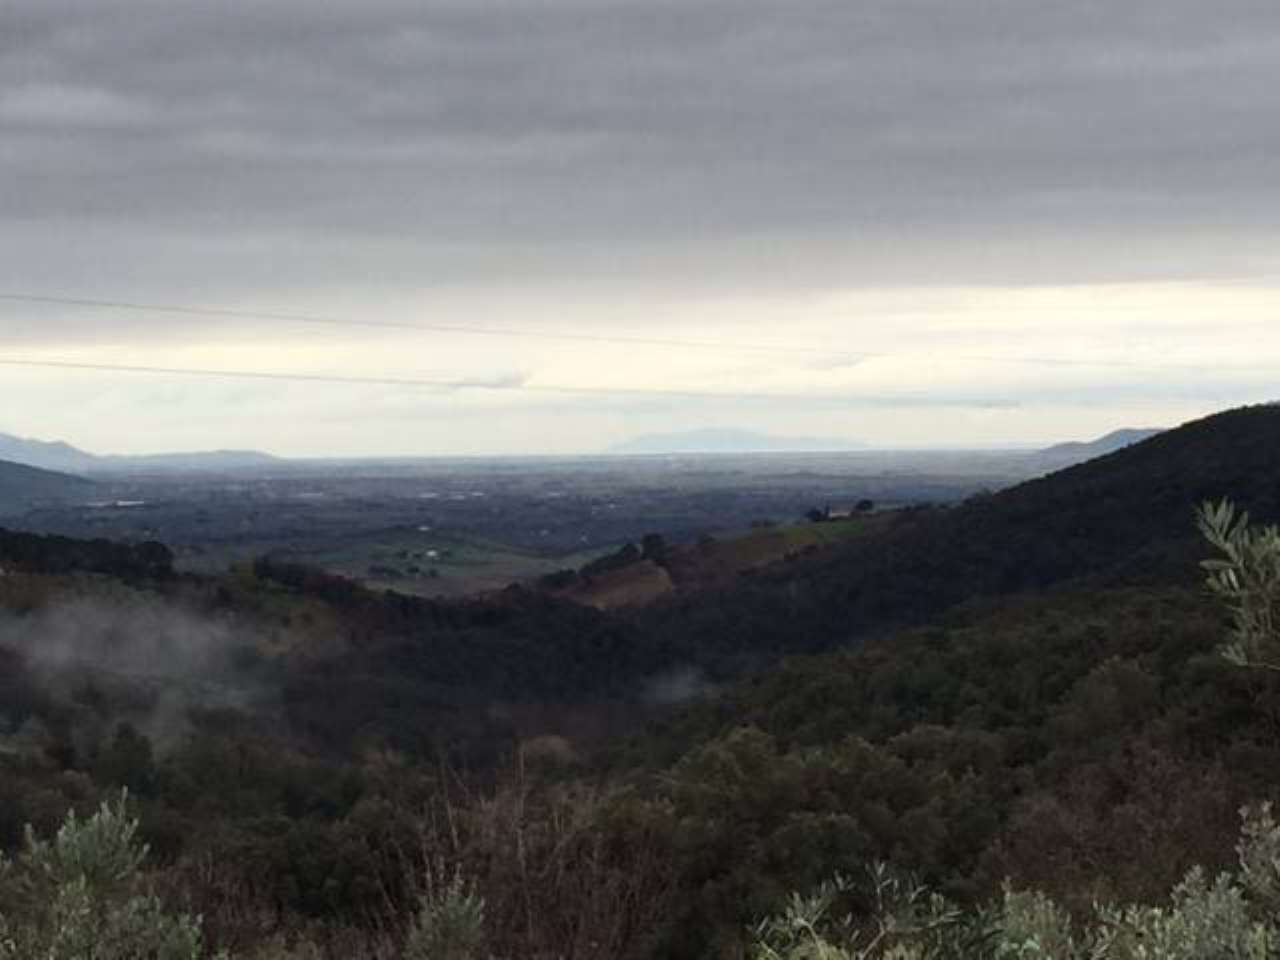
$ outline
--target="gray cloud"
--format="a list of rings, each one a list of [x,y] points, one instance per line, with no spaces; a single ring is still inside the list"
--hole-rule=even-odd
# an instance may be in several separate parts
[[[1280,145],[1272,92],[1280,86],[1280,9],[1268,1],[1140,0],[1129,4],[808,0],[786,4],[753,0],[565,0],[411,3],[382,0],[340,5],[255,0],[101,3],[19,0],[7,5],[0,46],[0,174],[11,187],[2,203],[6,221],[108,220],[131,232],[160,228],[228,233],[398,237],[405,243],[531,245],[537,262],[558,258],[542,246],[608,245],[622,255],[666,243],[709,246],[761,235],[806,237],[806,245],[833,250],[870,234],[892,237],[948,231],[976,238],[1085,229],[1157,239],[1167,229],[1264,228],[1279,212],[1271,160]]]
[[[1272,0],[1056,0],[364,0],[345,3],[304,0],[7,0],[0,12],[0,290],[362,316],[450,310],[449,322],[560,329],[610,325],[643,335],[644,312],[591,311],[592,305],[692,303],[702,296],[752,304],[764,337],[740,328],[724,335],[786,342],[787,327],[767,328],[767,300],[873,287],[1061,285],[1102,281],[1244,278],[1280,273],[1280,196],[1272,159],[1280,154],[1280,7]],[[391,333],[330,331],[224,318],[96,312],[0,303],[0,354],[38,350],[190,355],[214,341],[273,344],[243,366],[413,372],[435,363],[440,337],[392,355]],[[1051,401],[1094,406],[1159,395],[1190,404],[1231,384],[1154,385],[1141,371],[1092,387],[1009,381],[962,390],[907,371],[885,410],[965,404],[981,412]],[[438,363],[469,383],[574,380],[576,371],[659,369],[658,356],[601,351],[572,367],[522,341],[490,341],[444,351]],[[927,319],[850,316],[811,336],[846,350],[887,329],[888,350],[925,350],[938,333]],[[1088,335],[1062,320],[1056,329],[1028,324],[1029,351],[1089,352]],[[234,409],[191,402],[191,418],[227,416],[218,444],[246,446]],[[939,346],[988,354],[1003,334],[963,332]],[[1150,353],[1161,344],[1157,322],[1133,341]],[[811,364],[814,380],[840,369],[835,362]],[[663,401],[616,400],[632,412]],[[42,429],[63,431],[74,410]]]

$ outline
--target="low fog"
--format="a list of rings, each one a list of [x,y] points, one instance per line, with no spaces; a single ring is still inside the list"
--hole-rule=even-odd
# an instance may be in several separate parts
[[[101,719],[132,724],[162,750],[178,742],[188,730],[192,710],[229,710],[270,713],[278,701],[277,690],[267,678],[258,650],[259,638],[249,627],[196,614],[158,598],[77,598],[22,616],[6,613],[0,616],[0,647],[17,652],[49,695],[77,712],[92,711]]]

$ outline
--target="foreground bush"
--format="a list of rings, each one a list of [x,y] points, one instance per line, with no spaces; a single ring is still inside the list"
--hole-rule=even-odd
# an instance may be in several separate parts
[[[484,937],[484,923],[485,903],[460,878],[456,878],[434,896],[425,895],[421,898],[418,911],[410,930],[405,949],[405,960],[480,960]]]
[[[148,850],[136,840],[138,824],[127,815],[124,796],[114,804],[106,803],[89,819],[81,821],[72,812],[52,840],[40,840],[32,829],[27,830],[25,848],[14,863],[0,858],[0,960],[199,960],[206,957],[198,918],[168,913],[158,898],[144,889],[141,868]]]
[[[1237,665],[1275,671],[1280,670],[1280,526],[1259,526],[1252,524],[1248,513],[1240,513],[1230,501],[1224,500],[1216,504],[1204,504],[1197,515],[1200,532],[1219,555],[1203,562],[1209,589],[1224,602],[1230,612],[1232,624],[1228,642],[1223,649],[1226,658]]]
[[[989,909],[964,913],[918,884],[896,877],[884,866],[873,871],[870,884],[858,886],[841,877],[808,896],[794,895],[784,911],[756,928],[752,960],[1264,960],[1280,956],[1280,830],[1268,805],[1245,812],[1237,870],[1211,879],[1199,867],[1192,869],[1161,906],[1096,904],[1092,916],[1079,923],[1044,894],[1006,889],[1002,900]],[[861,902],[864,912],[844,906]]]

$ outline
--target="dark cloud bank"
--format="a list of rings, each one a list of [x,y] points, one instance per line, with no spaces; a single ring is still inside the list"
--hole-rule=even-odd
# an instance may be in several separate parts
[[[195,292],[332,282],[479,284],[531,278],[567,283],[600,276],[637,285],[965,281],[1020,282],[1246,272],[1264,266],[1258,249],[1280,213],[1272,160],[1280,148],[1273,92],[1280,87],[1280,7],[1270,1],[1136,0],[1132,3],[899,0],[774,3],[755,0],[452,0],[329,4],[283,0],[125,2],[12,0],[0,12],[0,240],[8,254],[0,278],[58,288],[121,289],[161,274]]]

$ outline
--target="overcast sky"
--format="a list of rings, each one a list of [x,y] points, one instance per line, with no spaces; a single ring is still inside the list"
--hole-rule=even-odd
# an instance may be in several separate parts
[[[447,382],[457,388],[242,380],[0,365],[0,431],[64,439],[104,453],[249,446],[295,454],[570,452],[601,449],[635,434],[717,426],[858,440],[877,445],[984,445],[1090,436],[1120,426],[1170,425],[1224,406],[1276,398],[1280,351],[1280,5],[1274,0],[785,0],[4,0],[0,7],[0,292],[408,325],[485,328],[501,335],[0,301],[0,359]]]

